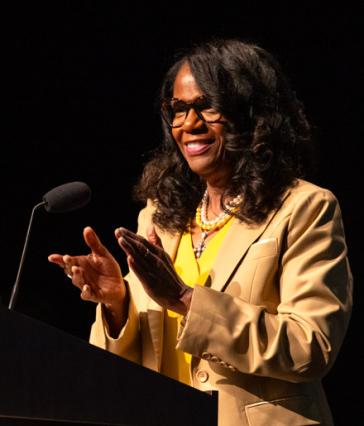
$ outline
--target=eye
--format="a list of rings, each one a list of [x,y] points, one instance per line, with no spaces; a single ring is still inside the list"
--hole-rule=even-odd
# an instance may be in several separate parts
[[[207,99],[203,97],[204,98],[200,98],[194,102],[195,107],[199,109],[201,111],[207,111],[211,110],[214,111],[214,110],[211,106]]]
[[[177,114],[175,113],[185,112],[187,109],[186,103],[182,101],[175,101],[171,103],[171,108],[173,112],[173,113]]]
[[[200,112],[207,115],[211,115],[213,116],[219,113],[209,104],[207,100],[203,100],[203,101],[196,104],[196,106]]]
[[[209,113],[213,114],[217,112],[216,110],[209,106],[208,106],[204,108],[200,108],[200,111],[204,113]]]

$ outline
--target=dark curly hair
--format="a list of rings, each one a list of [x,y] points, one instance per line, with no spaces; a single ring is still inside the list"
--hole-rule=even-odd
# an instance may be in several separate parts
[[[190,50],[181,53],[167,72],[160,91],[159,104],[173,96],[173,84],[178,71],[184,63],[188,64],[201,90],[209,101],[212,107],[222,113],[227,122],[224,128],[224,147],[232,169],[232,178],[221,199],[222,206],[226,198],[242,193],[244,201],[236,215],[240,220],[250,223],[261,223],[272,210],[279,206],[282,195],[288,187],[292,186],[298,177],[304,177],[307,167],[311,165],[312,151],[311,127],[307,120],[303,110],[303,105],[297,99],[279,65],[272,55],[256,44],[235,39],[216,39],[193,46]],[[146,165],[138,183],[134,188],[134,195],[137,200],[144,202],[149,198],[156,202],[157,208],[153,218],[155,224],[170,232],[186,230],[201,199],[206,186],[203,180],[191,171],[176,144],[172,136],[170,127],[162,120],[164,141]]]

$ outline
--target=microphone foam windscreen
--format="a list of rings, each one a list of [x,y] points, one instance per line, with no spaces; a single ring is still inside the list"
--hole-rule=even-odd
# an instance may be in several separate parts
[[[80,208],[86,205],[90,201],[91,197],[91,189],[87,184],[83,182],[72,182],[64,184],[52,189],[43,196],[43,201],[45,201],[45,208],[48,212],[55,213],[61,213],[75,210]]]

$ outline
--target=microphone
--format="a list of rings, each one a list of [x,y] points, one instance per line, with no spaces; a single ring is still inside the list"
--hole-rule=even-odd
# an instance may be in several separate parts
[[[45,210],[51,213],[63,213],[79,209],[86,205],[91,200],[91,190],[86,183],[75,181],[58,186],[47,192],[43,197],[43,201],[34,206],[32,210],[20,262],[15,282],[13,286],[8,308],[13,310],[18,292],[20,279],[22,271],[29,240],[30,232],[35,212],[41,207],[44,206]]]
[[[82,182],[71,182],[59,186],[53,189],[48,192],[43,196],[44,206],[46,210],[51,213],[62,213],[71,211],[76,210],[86,205],[90,201],[91,195],[91,191],[89,187],[86,183]]]

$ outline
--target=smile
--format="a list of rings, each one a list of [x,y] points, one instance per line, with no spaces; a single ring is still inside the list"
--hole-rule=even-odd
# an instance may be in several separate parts
[[[185,151],[189,156],[199,155],[207,151],[214,142],[215,141],[209,141],[203,140],[205,141],[195,141],[187,143],[184,146]]]

